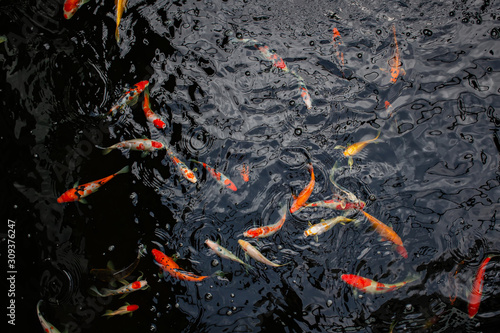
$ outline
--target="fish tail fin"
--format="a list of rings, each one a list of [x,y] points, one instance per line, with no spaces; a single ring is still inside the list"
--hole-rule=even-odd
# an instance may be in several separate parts
[[[100,292],[99,291],[96,286],[92,286],[89,288],[89,292],[95,296],[98,296],[103,297],[104,295]]]
[[[120,174],[127,173],[130,171],[130,167],[128,165],[124,167],[116,173],[116,175]]]
[[[381,133],[381,130],[379,130],[376,137],[372,140],[375,141],[379,138],[379,137]]]
[[[103,149],[102,154],[105,155],[109,154],[112,150],[112,148],[107,148],[97,147]]]
[[[119,43],[120,39],[119,33],[119,29],[118,24],[115,31],[115,37],[117,42]]]
[[[104,314],[101,316],[108,316],[108,319],[111,315],[112,316],[113,311],[111,310],[106,310]]]

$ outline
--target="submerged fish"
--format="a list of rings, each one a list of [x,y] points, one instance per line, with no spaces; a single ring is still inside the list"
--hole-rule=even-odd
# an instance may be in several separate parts
[[[171,149],[167,148],[167,154],[170,158],[173,163],[177,168],[183,177],[192,183],[196,183],[197,179],[195,175],[192,170],[187,167],[185,163],[180,160]]]
[[[387,240],[390,241],[396,245],[396,251],[405,258],[409,258],[407,252],[403,245],[403,243],[401,239],[392,228],[389,227],[374,217],[362,210],[362,212],[365,216],[372,224],[378,234],[379,233],[383,241]]]
[[[65,0],[65,2],[63,6],[63,15],[65,19],[70,19],[82,5],[90,1],[91,0]]]
[[[351,169],[353,164],[353,160],[352,156],[356,155],[357,154],[367,145],[372,142],[376,141],[379,137],[381,132],[379,131],[376,137],[372,139],[358,142],[350,145],[347,148],[342,146],[335,146],[334,149],[345,149],[343,153],[344,156],[349,158],[348,163]]]
[[[314,172],[312,164],[309,164],[309,170],[311,174],[311,179],[308,185],[300,192],[299,196],[295,197],[291,207],[290,209],[290,213],[293,213],[300,209],[301,207],[305,205],[311,194],[314,188],[315,183],[315,179]]]
[[[189,161],[200,164],[214,177],[221,186],[228,188],[234,191],[237,191],[237,188],[233,182],[226,176],[220,172],[216,171],[216,170],[205,163],[192,159]]]
[[[285,222],[287,212],[285,211],[281,219],[277,222],[273,224],[261,227],[253,228],[246,231],[242,234],[246,237],[255,238],[262,238],[271,236],[281,229]]]
[[[290,263],[280,265],[273,262],[272,262],[266,258],[254,247],[249,243],[244,240],[240,239],[238,242],[239,244],[246,253],[255,260],[270,266],[275,267],[280,267],[288,264]]]
[[[117,295],[121,295],[126,296],[126,295],[135,291],[146,289],[149,286],[146,280],[138,280],[128,284],[127,284],[115,290],[104,288],[99,291],[94,285],[89,289],[96,294],[95,295],[102,297],[105,297]]]
[[[108,268],[102,269],[94,269],[90,270],[90,273],[100,280],[106,282],[112,283],[123,280],[131,274],[135,270],[139,263],[141,258],[146,254],[146,247],[142,243],[139,247],[138,253],[136,259],[131,264],[124,268],[120,270],[115,270],[112,266],[111,262],[108,262]]]
[[[145,80],[136,84],[119,98],[117,104],[113,105],[109,112],[113,115],[117,112],[115,111],[121,110],[125,105],[129,105],[134,104],[136,103],[140,94],[141,93],[148,87],[149,83],[149,81]]]
[[[42,300],[40,300],[37,304],[36,309],[38,318],[43,328],[44,332],[51,333],[60,333],[60,331],[47,321],[45,319],[42,315],[40,311],[40,305],[42,302]]]
[[[333,199],[318,201],[314,202],[305,204],[304,207],[321,207],[338,210],[361,210],[365,207],[365,203],[362,201],[352,202],[338,196]]]
[[[180,280],[191,281],[201,281],[211,276],[200,276],[193,273],[182,270],[175,262],[172,258],[169,257],[159,250],[154,249],[150,252],[153,254],[154,258],[156,264],[161,267],[164,272],[166,272],[173,277]]]
[[[103,150],[103,154],[106,155],[114,149],[128,149],[138,151],[142,151],[144,155],[148,153],[156,150],[165,149],[166,147],[163,143],[154,140],[148,139],[133,139],[131,140],[123,141],[106,148]]]
[[[489,255],[484,259],[480,265],[473,282],[472,289],[471,293],[469,297],[468,310],[468,314],[470,318],[473,318],[478,312],[482,296],[483,285],[483,281],[486,268],[487,263],[488,264],[492,257],[496,257],[498,255]]]
[[[84,203],[86,202],[84,198],[89,195],[96,192],[101,186],[105,184],[116,176],[120,174],[127,173],[130,167],[126,166],[114,174],[113,174],[104,178],[84,184],[80,185],[75,184],[74,188],[68,190],[61,195],[57,200],[58,204],[59,203],[78,201]]]
[[[128,304],[130,303],[126,303],[126,304],[118,309],[113,311],[112,310],[108,310],[102,315],[105,316],[109,316],[109,317],[117,315],[123,315],[127,314],[132,315],[132,312],[136,311],[139,307],[139,306],[134,304],[132,305]]]
[[[418,279],[418,277],[412,277],[404,281],[398,283],[392,284],[384,284],[367,278],[352,274],[343,274],[340,278],[345,282],[361,291],[372,294],[383,293],[395,290],[405,285]]]
[[[239,263],[243,265],[247,268],[254,269],[253,266],[250,265],[246,263],[239,258],[235,256],[232,252],[223,247],[219,244],[210,240],[211,239],[207,239],[205,242],[206,245],[212,249],[212,251],[222,258],[228,259]]]
[[[317,236],[322,234],[329,230],[334,226],[339,223],[344,224],[347,222],[355,221],[352,219],[350,219],[343,216],[339,216],[327,220],[323,220],[322,222],[312,225],[306,230],[304,231],[304,235],[305,237],[312,236]]]

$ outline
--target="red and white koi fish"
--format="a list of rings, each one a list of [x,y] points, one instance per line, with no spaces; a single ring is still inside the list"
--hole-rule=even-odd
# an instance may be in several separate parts
[[[148,139],[133,139],[131,140],[123,141],[111,146],[104,149],[102,154],[106,155],[114,149],[128,149],[137,151],[141,151],[145,154],[157,150],[164,149],[167,147],[163,143],[154,140]]]
[[[315,183],[315,179],[314,172],[312,164],[309,164],[309,170],[311,174],[311,179],[309,183],[300,193],[298,197],[294,198],[294,200],[290,209],[290,213],[294,213],[295,212],[303,206],[305,205],[311,194],[314,188]]]
[[[341,69],[343,67],[345,62],[344,59],[344,53],[339,50],[342,44],[342,40],[341,35],[337,28],[333,28],[332,44],[333,44],[336,56],[339,61]]]
[[[117,42],[119,42],[120,39],[119,34],[119,25],[123,14],[126,10],[127,4],[128,4],[128,0],[115,0],[116,12],[116,24],[115,37]]]
[[[64,17],[66,19],[70,19],[82,5],[86,3],[91,0],[66,0],[63,7]]]
[[[237,187],[235,185],[228,177],[221,173],[217,171],[213,168],[207,165],[206,163],[191,159],[192,162],[200,164],[214,177],[221,186],[228,188],[234,191],[237,191]]]
[[[254,269],[254,267],[246,263],[239,258],[235,256],[232,252],[223,247],[219,244],[210,240],[211,239],[207,239],[205,242],[206,245],[211,248],[213,252],[222,258],[228,259],[239,263],[243,265],[247,268]]]
[[[284,71],[284,72],[288,72],[289,70],[286,64],[280,56],[279,56],[274,52],[270,50],[268,46],[261,43],[254,39],[244,39],[238,40],[237,38],[238,41],[243,42],[249,44],[253,44],[261,53],[265,59],[271,61],[274,67]]]
[[[279,230],[281,229],[285,222],[287,212],[285,211],[281,219],[277,222],[273,224],[261,227],[255,228],[250,229],[244,232],[243,235],[244,237],[255,238],[262,238],[269,237],[273,235]]]
[[[197,183],[197,179],[195,175],[192,170],[191,170],[186,166],[184,162],[183,162],[174,154],[172,150],[167,148],[167,153],[174,164],[178,169],[182,176],[189,181],[193,183]]]
[[[484,259],[480,265],[473,282],[472,291],[469,297],[468,312],[469,317],[472,318],[478,313],[479,308],[482,296],[483,282],[486,266],[493,256],[495,257],[499,255],[489,255]]]
[[[418,277],[412,277],[404,281],[398,283],[392,284],[384,284],[367,278],[352,274],[343,274],[341,277],[342,280],[352,286],[363,292],[374,294],[383,293],[395,290],[405,285],[418,279]]]
[[[333,199],[314,202],[305,204],[304,207],[321,207],[338,210],[362,210],[365,206],[364,202],[359,200],[356,202],[347,201],[346,199],[338,197]]]
[[[169,257],[159,250],[154,249],[150,252],[153,254],[156,264],[161,267],[163,271],[169,274],[173,277],[180,280],[191,281],[201,281],[211,276],[199,276],[195,274],[190,272],[184,271],[177,265],[173,259]]]
[[[135,291],[146,289],[148,286],[148,284],[146,280],[137,280],[120,288],[113,290],[105,288],[104,288],[100,291],[94,286],[93,286],[89,289],[96,295],[101,297],[105,297],[117,295],[121,295],[126,296],[126,295]]]
[[[84,198],[89,195],[97,191],[101,186],[105,184],[116,176],[125,173],[129,172],[129,168],[130,167],[126,166],[114,174],[95,181],[80,185],[75,184],[74,188],[68,190],[61,195],[57,200],[58,203],[78,201],[82,203],[86,202]]]
[[[130,303],[126,303],[126,304],[118,309],[113,311],[112,310],[108,310],[102,315],[105,316],[109,316],[109,317],[117,315],[123,315],[127,314],[132,315],[132,312],[136,311],[139,307],[139,306],[134,304],[132,305],[128,304]]]
[[[149,90],[147,87],[144,91],[144,97],[143,110],[145,114],[147,121],[151,122],[156,128],[161,129],[165,129],[166,125],[164,121],[157,115],[152,111],[150,107]]]
[[[405,258],[409,258],[407,252],[403,245],[403,243],[401,239],[392,228],[389,227],[374,217],[362,210],[362,212],[365,216],[372,224],[375,229],[381,236],[383,241],[387,240],[390,241],[396,245],[396,251]]]
[[[125,105],[129,105],[134,104],[137,102],[139,94],[143,92],[149,84],[149,81],[145,80],[136,84],[130,89],[121,96],[116,104],[110,109],[109,113],[113,114],[114,115],[115,114],[117,110],[121,110]]]
[[[280,267],[286,265],[290,263],[280,265],[270,261],[266,258],[254,247],[249,243],[244,240],[240,239],[238,241],[239,244],[248,255],[257,261],[273,267]]]
[[[379,137],[381,132],[379,131],[376,137],[372,139],[358,142],[350,145],[347,148],[342,146],[335,146],[334,149],[345,149],[343,153],[344,156],[349,158],[348,163],[351,169],[353,164],[353,160],[352,156],[356,155],[370,143],[376,141]]]
[[[304,235],[305,237],[312,236],[316,236],[317,240],[317,236],[322,234],[329,230],[334,226],[339,223],[344,224],[355,220],[351,219],[350,219],[343,216],[337,216],[337,217],[326,220],[324,220],[321,222],[310,226],[308,229],[304,231]]]
[[[37,304],[36,311],[37,309],[37,315],[40,322],[45,333],[60,333],[60,331],[52,325],[52,324],[45,320],[41,313],[39,308],[41,303],[42,303],[42,300],[40,300]]]

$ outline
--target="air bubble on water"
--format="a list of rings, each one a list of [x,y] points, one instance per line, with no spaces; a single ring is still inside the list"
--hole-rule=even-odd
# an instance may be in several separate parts
[[[233,312],[230,310],[228,310],[227,313],[228,316],[232,315]]]
[[[283,246],[282,245],[278,245],[278,250],[282,250],[283,248]]]
[[[363,295],[359,294],[361,295],[358,295],[358,298],[361,299],[363,298]]]
[[[406,311],[412,311],[413,307],[411,304],[407,304],[405,307]]]
[[[205,295],[205,299],[208,301],[212,300],[213,299],[213,295],[210,293],[206,293]]]
[[[232,308],[232,311],[236,311],[237,309],[234,305]]]
[[[216,259],[215,259],[213,260],[212,260],[211,264],[214,268],[215,267],[219,264],[219,261]]]
[[[157,312],[156,308],[153,304],[153,306],[151,306],[150,311],[153,312]]]
[[[172,308],[171,304],[167,304],[166,307],[166,309],[167,311],[171,309]]]
[[[178,304],[177,302],[175,305],[175,308],[179,308],[180,306],[179,302]]]
[[[333,303],[333,301],[331,300],[327,300],[327,304],[326,302],[327,307],[331,307]]]
[[[13,208],[16,209],[19,207],[16,205],[14,205]]]
[[[112,251],[116,248],[115,247],[114,245],[110,245],[108,248],[108,251]]]
[[[232,293],[229,295],[233,298],[236,296],[234,295],[236,294]]]
[[[156,325],[152,324],[151,324],[150,328],[150,332],[156,332],[157,330],[157,329]]]

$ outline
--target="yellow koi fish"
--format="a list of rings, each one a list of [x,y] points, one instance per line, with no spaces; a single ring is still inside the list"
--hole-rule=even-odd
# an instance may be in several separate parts
[[[364,211],[362,212],[365,216],[372,224],[375,229],[380,235],[383,239],[390,241],[396,245],[396,251],[405,258],[409,258],[407,252],[403,245],[403,243],[401,239],[392,228],[389,227],[382,222],[377,219]]]
[[[353,162],[353,158],[351,157],[359,153],[367,145],[372,142],[376,141],[379,137],[381,132],[379,131],[376,137],[372,139],[358,142],[350,145],[347,148],[342,146],[337,146],[333,148],[336,149],[345,149],[343,153],[344,156],[349,158],[348,163],[350,168],[352,168]]]
[[[126,10],[126,5],[127,7],[128,0],[115,0],[116,12],[116,18],[117,16],[116,22],[116,26],[115,37],[117,41],[118,43],[120,39],[119,34],[119,25],[123,14]]]

